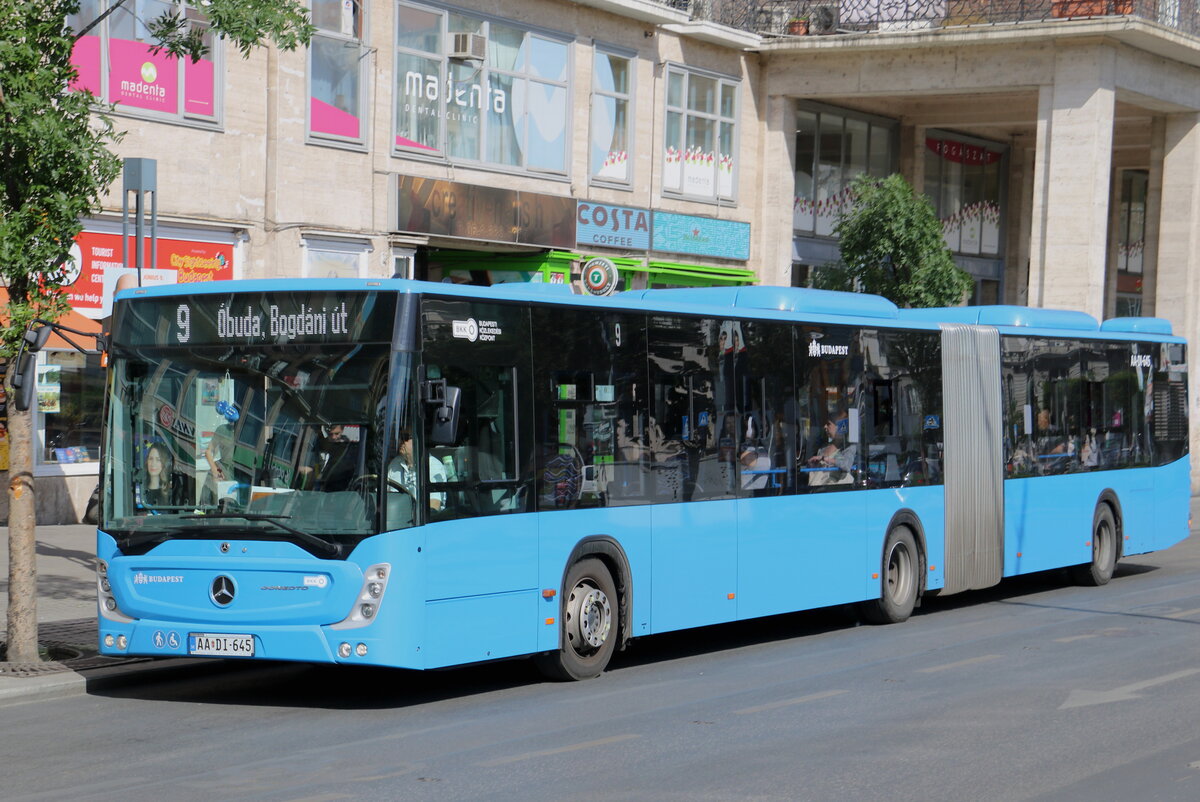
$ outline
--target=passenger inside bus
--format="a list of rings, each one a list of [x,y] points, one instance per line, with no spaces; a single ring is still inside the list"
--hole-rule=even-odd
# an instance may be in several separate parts
[[[399,436],[398,455],[390,461],[387,477],[389,492],[403,492],[415,499],[417,495],[418,477],[414,461],[412,433],[408,430],[402,430]],[[436,484],[448,482],[446,470],[442,463],[431,455],[428,460],[430,484]],[[444,492],[429,493],[429,507],[431,511],[440,511],[445,503],[446,496]]]

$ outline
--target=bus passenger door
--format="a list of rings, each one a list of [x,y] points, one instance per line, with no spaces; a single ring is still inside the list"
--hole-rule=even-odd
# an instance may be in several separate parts
[[[733,407],[733,365],[740,346],[740,329],[713,319],[678,318],[658,315],[650,317],[648,343],[650,383],[646,437],[650,462],[647,488],[653,500],[652,630],[658,632],[735,620],[737,609],[737,494],[736,445],[738,420]]]
[[[437,403],[423,403],[425,434],[421,467],[428,472],[428,503],[423,550],[426,569],[427,630],[425,652],[429,667],[528,653],[535,650],[540,597],[537,590],[538,532],[530,510],[531,495],[526,467],[532,458],[529,425],[531,415],[528,310],[517,306],[424,299],[422,309],[424,348],[421,381],[426,388],[444,384],[460,391],[458,427],[452,438],[433,438]]]

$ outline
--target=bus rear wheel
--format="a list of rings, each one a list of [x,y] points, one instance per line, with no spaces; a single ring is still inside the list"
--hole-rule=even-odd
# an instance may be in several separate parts
[[[909,618],[915,606],[919,594],[922,560],[912,531],[905,526],[898,526],[889,532],[884,548],[882,566],[883,572],[880,598],[862,603],[860,609],[863,617],[868,623],[880,624],[901,623]]]
[[[535,658],[538,668],[548,677],[559,680],[582,680],[599,676],[606,667],[615,649],[618,636],[619,603],[614,582],[608,569],[600,559],[588,558],[575,563],[567,573],[561,610],[561,624],[563,631],[560,648],[556,651],[539,655]]]
[[[1100,586],[1108,583],[1114,573],[1118,557],[1118,531],[1111,507],[1104,502],[1097,506],[1094,514],[1091,543],[1092,555],[1091,562],[1075,566],[1073,570],[1074,579],[1079,584],[1090,586]]]

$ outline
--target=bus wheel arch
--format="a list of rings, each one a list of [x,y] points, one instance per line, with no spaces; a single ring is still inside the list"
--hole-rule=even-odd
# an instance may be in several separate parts
[[[592,678],[602,673],[614,652],[628,641],[632,592],[628,559],[618,543],[607,535],[580,540],[565,563],[560,589],[560,637],[558,650],[535,656],[537,667],[551,679],[576,680]]]
[[[1089,541],[1091,546],[1091,561],[1075,566],[1071,569],[1074,580],[1080,584],[1090,586],[1100,586],[1108,583],[1114,574],[1117,563],[1122,555],[1123,532],[1118,500],[1115,493],[1107,488],[1100,496],[1095,506],[1093,516]]]
[[[908,619],[920,600],[925,584],[926,554],[923,529],[915,514],[907,510],[896,512],[889,524],[881,556],[880,571],[881,586],[879,597],[860,603],[861,616],[869,623],[880,624],[900,623]]]

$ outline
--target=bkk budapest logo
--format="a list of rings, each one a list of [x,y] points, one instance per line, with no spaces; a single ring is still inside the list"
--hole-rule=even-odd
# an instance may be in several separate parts
[[[849,356],[849,345],[833,345],[821,344],[818,340],[812,339],[808,348],[808,355],[811,357],[836,356]]]

